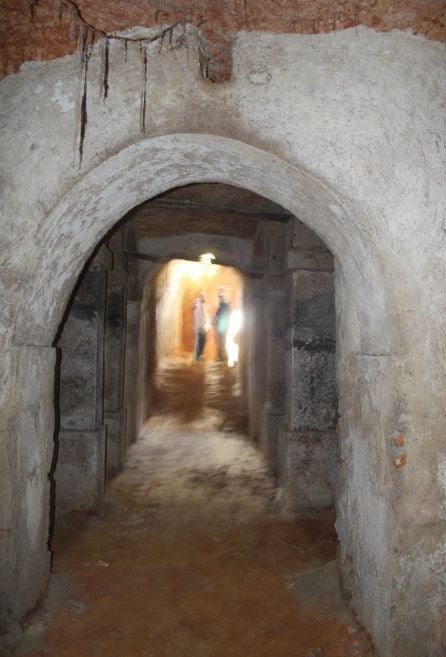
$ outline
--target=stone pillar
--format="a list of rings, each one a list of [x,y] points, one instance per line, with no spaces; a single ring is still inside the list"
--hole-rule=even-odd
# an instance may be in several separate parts
[[[445,357],[440,353],[428,355],[428,348],[423,352],[425,373],[416,370],[416,358],[406,355],[363,353],[346,354],[338,365],[341,399],[342,464],[343,482],[337,505],[336,527],[340,540],[339,560],[344,587],[350,593],[355,610],[372,635],[379,655],[383,657],[442,657],[446,654],[446,544],[445,498],[446,464],[444,445],[444,416],[437,411],[446,405],[444,386],[438,386],[437,382],[444,379]]]
[[[280,465],[279,484],[283,486],[288,504],[294,508],[319,508],[333,504],[338,464],[338,439],[336,434],[337,406],[335,367],[335,316],[333,276],[332,272],[298,271],[290,273],[290,320],[287,331],[286,386],[285,419],[280,442]]]
[[[274,470],[277,468],[278,442],[279,432],[282,426],[285,406],[284,402],[285,396],[285,374],[284,370],[285,356],[285,319],[283,311],[285,303],[285,290],[270,288],[266,289],[265,306],[265,315],[266,349],[264,355],[266,367],[265,392],[261,415],[260,444]]]
[[[339,459],[338,452],[338,439],[336,434],[337,412],[335,345],[335,307],[333,261],[332,256],[316,236],[298,221],[294,220],[292,237],[287,257],[288,275],[287,331],[285,369],[286,388],[284,422],[279,444],[279,484],[283,489],[287,504],[292,508],[300,510],[320,508],[333,504]]]
[[[245,313],[245,320],[244,333],[246,337],[246,347],[247,361],[246,365],[247,381],[248,431],[251,438],[257,442],[260,435],[262,406],[265,393],[264,387],[265,381],[265,359],[261,356],[264,352],[264,340],[265,336],[264,325],[264,286],[263,277],[249,279],[246,284]]]
[[[140,298],[137,355],[138,369],[137,373],[135,407],[136,434],[138,434],[142,429],[153,407],[153,392],[151,384],[151,376],[156,366],[155,321],[153,285],[159,266],[152,262],[144,261],[138,261],[138,298]]]
[[[138,437],[137,419],[138,379],[139,357],[138,350],[139,344],[140,310],[142,294],[138,279],[138,260],[127,254],[126,264],[125,268],[128,276],[127,285],[126,329],[125,342],[124,373],[123,409],[124,415],[124,440],[125,448],[136,441]],[[136,240],[133,232],[128,228],[125,238],[126,248],[137,252]]]
[[[122,469],[125,451],[125,417],[123,405],[125,341],[126,335],[127,278],[126,272],[119,270],[112,270],[107,273],[107,295],[105,319],[104,368],[104,423],[107,428],[107,479],[114,476]]]
[[[0,532],[0,633],[0,652],[17,642],[21,631],[18,623],[27,611],[35,607],[45,587],[50,567],[50,554],[48,547],[50,504],[50,487],[49,476],[54,448],[54,379],[56,352],[53,348],[40,346],[3,347],[0,363],[0,514],[2,521]]]
[[[72,304],[58,345],[61,350],[60,389],[60,425],[58,458],[56,472],[56,501],[58,514],[65,514],[71,510],[94,508],[103,495],[105,483],[106,430],[102,422],[103,414],[103,358],[106,279],[106,268],[101,262],[95,261],[84,274]]]
[[[278,446],[279,433],[282,426],[285,407],[285,374],[284,370],[285,358],[286,314],[284,310],[286,302],[286,250],[288,225],[283,223],[270,222],[267,227],[267,273],[264,279],[265,298],[264,305],[264,325],[265,336],[263,353],[257,356],[265,360],[265,385],[263,402],[261,414],[260,438],[260,444],[273,469],[277,470]]]
[[[126,317],[127,315],[125,345],[124,398],[125,447],[136,441],[137,437],[136,403],[137,397],[138,363],[138,339],[140,319],[140,301],[130,300],[127,304]]]

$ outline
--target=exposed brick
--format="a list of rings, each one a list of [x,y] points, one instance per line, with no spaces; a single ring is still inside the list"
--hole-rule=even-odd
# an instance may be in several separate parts
[[[393,461],[394,465],[394,467],[398,469],[406,465],[407,459],[407,458],[406,454],[402,454],[400,455],[395,457]]]
[[[405,438],[403,434],[398,434],[393,437],[393,442],[396,447],[403,447],[405,443]]]
[[[125,29],[137,25],[151,27],[181,20],[199,26],[203,33],[208,55],[208,74],[211,81],[220,82],[229,79],[231,70],[230,46],[233,34],[241,30],[254,30],[275,33],[288,33],[317,34],[363,25],[383,31],[395,29],[410,30],[435,40],[446,41],[446,4],[444,0],[423,1],[417,0],[276,0],[200,0],[148,0],[78,0],[77,4],[84,18],[90,23],[107,32]],[[0,77],[16,71],[23,62],[31,60],[46,60],[73,53],[77,45],[66,8],[59,21],[59,7],[64,0],[3,0],[1,11],[0,36]]]

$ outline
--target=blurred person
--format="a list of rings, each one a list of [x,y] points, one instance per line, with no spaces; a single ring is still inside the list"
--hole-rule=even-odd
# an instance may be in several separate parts
[[[195,300],[193,308],[193,326],[195,335],[194,356],[196,362],[199,362],[202,358],[206,342],[208,329],[210,325],[209,320],[206,301],[204,294],[200,294]]]
[[[213,321],[215,328],[217,347],[217,361],[226,361],[228,360],[226,345],[226,339],[229,326],[229,322],[231,311],[230,305],[226,300],[224,287],[218,287],[218,297],[219,303]]]

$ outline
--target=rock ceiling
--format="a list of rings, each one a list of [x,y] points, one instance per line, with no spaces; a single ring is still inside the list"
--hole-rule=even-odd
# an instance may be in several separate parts
[[[195,184],[173,190],[162,195],[135,208],[128,217],[135,231],[137,237],[164,237],[194,232],[238,237],[248,239],[253,239],[259,220],[288,221],[290,215],[274,203],[258,195],[243,189],[221,184]]]

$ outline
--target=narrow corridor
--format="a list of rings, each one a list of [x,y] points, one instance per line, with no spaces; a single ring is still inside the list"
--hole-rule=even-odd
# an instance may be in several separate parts
[[[236,428],[243,425],[243,417],[233,412],[236,422],[230,422],[230,412],[238,409],[238,390],[235,371],[209,363],[197,365],[175,360],[158,369],[156,377],[156,413],[150,418],[139,441],[130,449],[126,468],[112,483],[99,515],[71,514],[70,525],[60,528],[55,542],[54,572],[46,601],[29,628],[16,654],[29,657],[371,657],[369,640],[348,610],[338,586],[335,561],[337,543],[332,513],[300,521],[281,513],[279,499],[273,480],[254,445]]]

